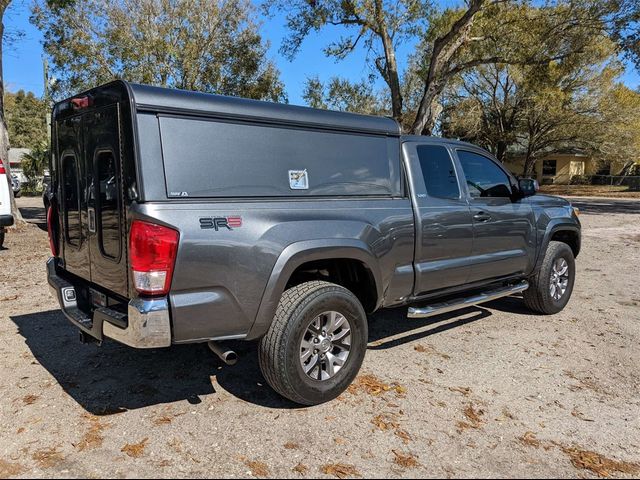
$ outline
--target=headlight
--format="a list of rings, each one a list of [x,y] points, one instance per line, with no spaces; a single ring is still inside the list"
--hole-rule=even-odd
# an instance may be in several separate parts
[[[577,218],[580,214],[580,212],[579,208],[575,207],[572,207],[574,213]]]

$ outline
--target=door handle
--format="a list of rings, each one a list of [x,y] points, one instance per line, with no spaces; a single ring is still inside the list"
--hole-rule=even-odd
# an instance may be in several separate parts
[[[90,233],[95,233],[96,231],[96,219],[95,210],[93,207],[89,207],[91,208],[88,208],[88,224],[89,222],[88,228]]]
[[[490,221],[492,217],[488,214],[484,212],[479,212],[473,216],[474,220],[478,221],[479,222],[486,222]]]

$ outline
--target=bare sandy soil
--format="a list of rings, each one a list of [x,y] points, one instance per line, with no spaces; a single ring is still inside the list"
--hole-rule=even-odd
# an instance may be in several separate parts
[[[109,341],[101,347],[80,345],[77,332],[64,318],[47,291],[44,264],[48,256],[46,232],[34,224],[9,233],[0,261],[0,477],[290,477],[294,478],[335,477],[631,477],[640,475],[640,202],[605,200],[581,201],[584,235],[573,299],[564,312],[551,317],[531,315],[516,297],[422,321],[406,319],[406,309],[379,312],[371,318],[370,345],[361,375],[349,391],[330,404],[302,409],[279,398],[265,383],[258,369],[255,344],[238,344],[241,361],[235,368],[224,367],[202,346],[182,346],[164,350],[136,351]],[[44,221],[39,199],[20,199],[24,214],[37,223]]]

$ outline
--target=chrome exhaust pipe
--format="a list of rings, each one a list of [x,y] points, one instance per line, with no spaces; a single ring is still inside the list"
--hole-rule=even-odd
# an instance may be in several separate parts
[[[224,362],[227,366],[232,366],[236,364],[238,360],[238,355],[233,351],[229,349],[223,347],[219,344],[213,341],[209,341],[208,344],[209,349]]]

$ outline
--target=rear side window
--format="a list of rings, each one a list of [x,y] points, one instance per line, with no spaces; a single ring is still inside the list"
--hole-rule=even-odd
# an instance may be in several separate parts
[[[388,196],[400,194],[400,153],[398,139],[379,135],[353,134],[279,126],[263,125],[164,116],[159,119],[160,124],[167,193],[169,197],[290,197],[331,195],[336,196]]]
[[[510,197],[512,193],[509,178],[503,170],[490,159],[482,155],[467,151],[462,150],[458,150],[457,153],[465,175],[470,194],[473,198],[500,197]]]
[[[120,218],[118,204],[119,186],[118,177],[118,170],[115,156],[111,150],[103,150],[96,153],[97,180],[98,184],[99,224],[100,232],[99,236],[101,249],[104,255],[114,259],[118,259],[120,255]]]
[[[64,213],[64,219],[67,243],[74,246],[79,246],[81,238],[80,223],[79,189],[77,163],[75,156],[71,155],[65,155],[62,160],[62,182]]]
[[[422,172],[427,192],[429,196],[438,198],[449,199],[459,199],[460,193],[454,165],[448,151],[445,147],[434,145],[422,145],[417,147],[417,151]]]

